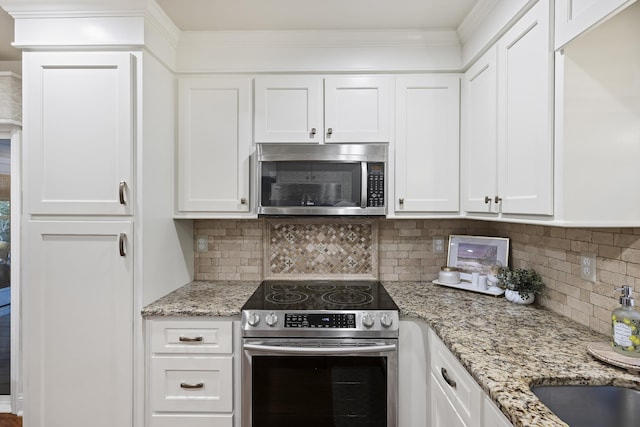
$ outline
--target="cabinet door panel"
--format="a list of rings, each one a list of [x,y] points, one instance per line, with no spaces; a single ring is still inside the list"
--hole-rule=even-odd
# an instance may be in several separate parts
[[[334,77],[325,79],[324,85],[325,99],[325,125],[325,139],[326,143],[335,142],[389,142],[389,78],[382,76],[351,76],[349,77]]]
[[[470,212],[495,212],[495,204],[491,201],[487,203],[486,198],[492,200],[497,193],[497,65],[496,50],[494,46],[486,53],[465,73],[463,81],[463,99],[461,137],[462,154],[461,161],[462,198],[463,210]]]
[[[133,297],[132,248],[125,236],[132,236],[132,223],[124,222],[32,222],[27,224],[28,239],[23,298],[28,303],[23,306],[23,331],[25,363],[25,418],[31,427],[43,427],[55,425],[108,427],[132,425],[133,379],[132,363]],[[119,238],[125,237],[123,249],[125,256],[119,254]]]
[[[290,76],[292,77],[261,77],[255,79],[255,142],[322,142],[322,79],[318,77]]]
[[[430,404],[431,418],[431,427],[468,427],[453,406],[447,397],[442,388],[432,373],[431,376]]]
[[[192,78],[180,80],[179,85],[180,134],[179,143],[179,199],[178,206],[179,211],[242,212],[249,212],[249,158],[251,151],[251,79],[204,79]]]
[[[187,358],[153,357],[151,361],[151,376],[152,380],[150,386],[151,404],[155,412],[231,412],[233,408],[232,389],[233,385],[232,372],[232,356],[222,357]]]
[[[26,53],[25,58],[25,93],[25,122],[29,122],[29,132],[25,132],[26,160],[30,166],[26,183],[29,196],[26,210],[33,214],[131,214],[132,186],[133,121],[132,110],[134,90],[133,67],[134,56],[127,53]],[[122,189],[124,201],[120,200],[120,182],[127,183]]]
[[[432,212],[459,211],[459,92],[460,80],[458,76],[406,76],[397,78],[396,159],[396,197],[395,208],[396,212]]]
[[[498,193],[502,200],[502,213],[553,215],[553,186],[552,87],[552,55],[549,44],[549,0],[541,0],[517,23],[508,32],[498,43],[499,107],[499,147],[498,152],[499,184]]]

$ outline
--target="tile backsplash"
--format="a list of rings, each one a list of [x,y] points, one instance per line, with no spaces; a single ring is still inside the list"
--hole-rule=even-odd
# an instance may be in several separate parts
[[[195,236],[208,236],[209,251],[195,254],[195,280],[243,280],[258,281],[266,278],[356,275],[375,277],[383,281],[430,281],[437,277],[440,267],[446,264],[446,253],[433,253],[432,242],[434,236],[448,237],[452,233],[510,238],[510,263],[512,267],[531,267],[540,273],[549,290],[540,303],[552,310],[603,333],[609,333],[611,310],[618,305],[613,289],[627,283],[634,288],[634,297],[639,299],[640,277],[640,228],[567,228],[459,219],[411,220],[319,218],[263,218],[252,220],[198,220],[194,222]],[[580,253],[594,253],[597,257],[597,279],[595,283],[580,279]]]

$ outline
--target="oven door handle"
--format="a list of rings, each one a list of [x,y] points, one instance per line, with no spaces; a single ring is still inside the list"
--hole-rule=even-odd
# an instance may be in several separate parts
[[[262,351],[268,351],[276,353],[318,354],[331,354],[354,353],[373,353],[395,351],[396,349],[396,344],[384,345],[363,346],[343,347],[305,347],[283,346],[274,346],[258,344],[244,344],[244,349]]]

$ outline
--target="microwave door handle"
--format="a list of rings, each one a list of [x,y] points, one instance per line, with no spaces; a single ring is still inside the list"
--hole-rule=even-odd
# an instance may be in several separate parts
[[[355,353],[373,353],[395,351],[396,349],[396,344],[384,345],[377,345],[357,347],[304,347],[282,346],[274,346],[258,344],[244,344],[243,348],[247,350],[268,351],[274,353],[317,354],[317,355],[330,354]]]
[[[361,183],[362,181],[361,190],[361,208],[367,208],[368,185],[369,185],[368,178],[367,162],[361,162]]]

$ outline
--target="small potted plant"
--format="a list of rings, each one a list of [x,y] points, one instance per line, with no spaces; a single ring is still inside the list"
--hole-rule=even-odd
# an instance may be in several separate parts
[[[530,304],[534,302],[536,295],[541,295],[546,285],[541,280],[540,275],[534,270],[530,268],[523,268],[512,270],[506,268],[502,268],[498,275],[500,286],[505,289],[505,298],[512,302],[520,304]]]

